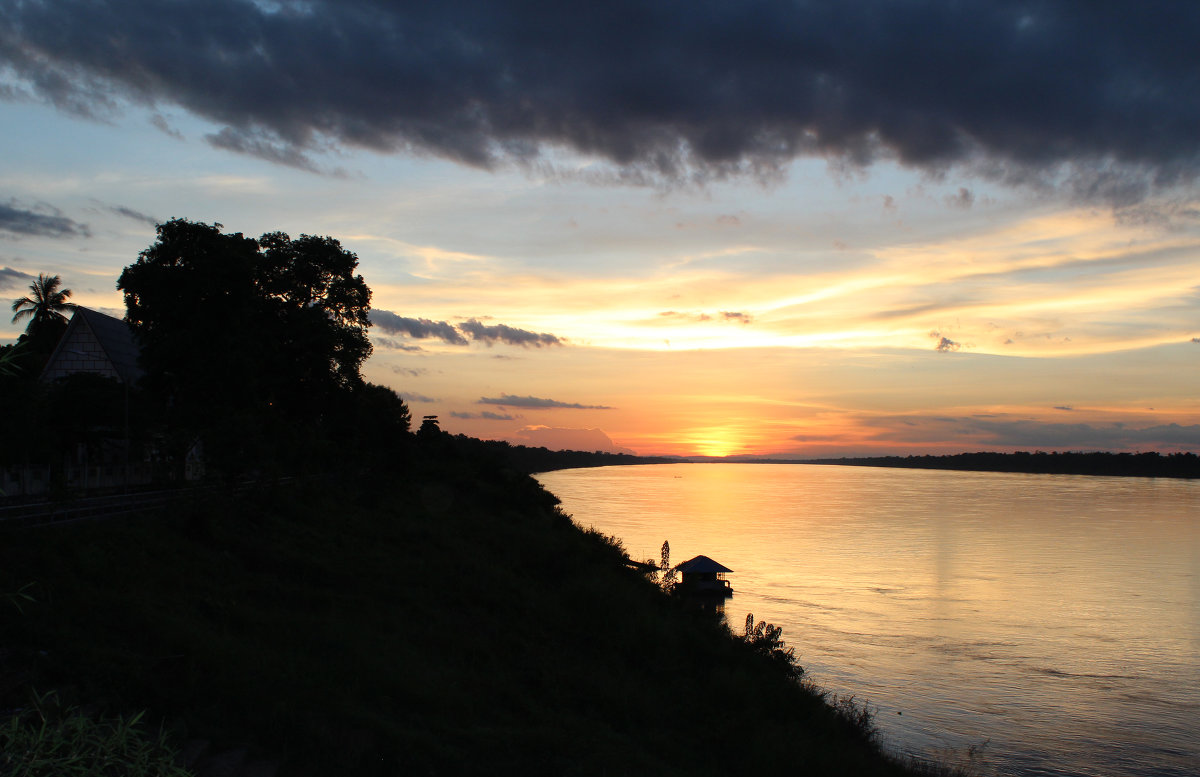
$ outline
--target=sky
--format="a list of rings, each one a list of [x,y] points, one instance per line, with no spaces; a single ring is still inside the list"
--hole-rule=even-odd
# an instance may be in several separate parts
[[[415,418],[434,414],[449,432],[549,447],[675,455],[839,456],[1031,450],[1200,451],[1200,34],[1200,4],[1178,2],[870,0],[826,2],[407,2],[327,0],[11,0],[0,5],[0,298],[20,298],[38,273],[59,274],[78,304],[123,316],[116,278],[155,238],[155,225],[173,217],[223,225],[226,232],[332,235],[357,256],[372,294],[373,350],[363,374],[405,396]],[[0,343],[21,334],[3,317]]]

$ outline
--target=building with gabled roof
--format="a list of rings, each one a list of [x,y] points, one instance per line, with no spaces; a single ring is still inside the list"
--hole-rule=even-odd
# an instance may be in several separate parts
[[[67,328],[43,369],[40,378],[43,382],[51,382],[75,373],[88,372],[116,379],[126,386],[135,385],[144,372],[137,363],[140,351],[131,328],[122,320],[82,307],[76,307]]]

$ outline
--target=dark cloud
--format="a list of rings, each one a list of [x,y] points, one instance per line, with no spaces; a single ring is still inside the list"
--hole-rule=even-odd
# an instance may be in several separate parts
[[[373,344],[383,348],[408,352],[422,352],[424,349],[419,346],[413,345],[391,338],[379,336],[372,334],[371,339]],[[392,367],[393,372],[406,372],[405,368],[397,367]]]
[[[469,339],[490,345],[501,343],[525,347],[539,347],[565,344],[563,339],[548,333],[537,333],[501,324],[487,325],[473,318],[457,326],[444,321],[434,321],[422,318],[406,318],[385,310],[372,310],[370,316],[372,324],[380,330],[390,334],[401,334],[420,339],[435,338],[452,345],[468,345]],[[385,345],[403,350],[418,350],[411,346],[407,346],[376,336],[375,341]]]
[[[0,230],[16,235],[25,235],[58,238],[75,237],[90,237],[90,231],[87,225],[75,221],[65,216],[57,209],[47,205],[39,204],[30,209],[21,205],[15,200],[11,200],[6,204],[0,203]]]
[[[387,3],[377,0],[178,0],[149,10],[140,0],[28,0],[0,5],[0,62],[16,75],[0,97],[36,96],[79,115],[103,116],[122,100],[179,106],[224,126],[208,142],[304,169],[315,167],[309,154],[334,143],[394,152],[430,153],[484,168],[510,160],[550,169],[542,150],[564,147],[611,161],[613,170],[588,173],[620,182],[697,181],[739,172],[769,177],[798,155],[823,155],[851,167],[885,156],[938,173],[959,162],[1005,183],[1062,186],[1075,196],[1133,203],[1155,188],[1194,180],[1200,167],[1197,39],[1200,4],[1163,0],[1134,3],[1041,0],[777,2],[770,0],[730,0],[699,4],[677,0],[614,0],[599,5],[558,1]]]
[[[434,403],[439,401],[438,399],[429,397],[418,393],[410,392],[400,392],[401,398],[409,402],[418,403]]]
[[[467,345],[468,341],[450,324],[444,321],[435,322],[429,319],[401,317],[390,311],[376,309],[369,312],[371,323],[381,331],[391,334],[403,334],[417,339],[436,338],[452,345]]]
[[[183,134],[170,125],[166,117],[161,114],[156,113],[149,118],[151,124],[165,134],[178,140],[184,140]]]
[[[494,325],[486,325],[473,318],[459,325],[458,329],[469,336],[474,340],[484,342],[490,345],[499,342],[526,347],[532,346],[539,348],[545,346],[562,345],[563,341],[557,336],[547,333],[537,333],[500,324]]]
[[[681,312],[672,310],[658,313],[659,323],[664,320],[671,321],[683,321],[699,323],[703,323],[711,321],[732,322],[748,324],[753,321],[753,316],[749,313],[738,311],[721,311],[715,314],[699,312]]]
[[[0,268],[0,290],[4,290],[20,288],[22,289],[26,288],[35,280],[35,276],[7,267]]]
[[[960,187],[955,194],[944,197],[944,202],[950,207],[961,209],[970,209],[974,203],[975,197],[973,193],[968,189],[964,187]]]
[[[455,418],[467,420],[475,419],[490,420],[509,421],[516,420],[515,416],[487,411],[476,414],[476,413],[452,411],[450,415]]]
[[[529,396],[518,396],[505,394],[495,398],[481,397],[476,404],[529,408],[538,408],[542,409],[557,408],[606,410],[614,408],[606,406],[561,402],[557,400],[540,398]]]
[[[930,337],[938,341],[934,349],[940,352],[953,352],[961,350],[962,344],[942,335],[942,333],[936,330],[929,333]]]

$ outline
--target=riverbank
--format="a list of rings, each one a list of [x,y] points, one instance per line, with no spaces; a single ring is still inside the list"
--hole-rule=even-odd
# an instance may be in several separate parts
[[[864,457],[768,462],[832,465],[999,472],[1034,474],[1065,474],[1098,476],[1200,478],[1200,457],[1193,453],[1160,454],[1156,452],[1133,453],[1083,452],[1019,452],[1013,453],[978,452],[952,455],[940,455]]]
[[[613,541],[575,527],[534,480],[510,470],[462,465],[382,481],[271,488],[193,508],[66,527],[5,533],[0,549],[0,591],[26,590],[35,600],[17,608],[1,601],[3,709],[25,706],[32,691],[57,690],[65,701],[112,714],[146,713],[148,722],[164,726],[173,743],[205,740],[216,749],[239,748],[278,765],[280,775],[469,774],[729,774],[771,769],[820,774],[907,774],[906,768],[885,757],[851,716],[834,708],[705,616],[682,609],[624,564],[624,553]]]

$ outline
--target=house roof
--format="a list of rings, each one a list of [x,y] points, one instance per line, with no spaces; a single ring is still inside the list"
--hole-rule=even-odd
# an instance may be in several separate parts
[[[682,573],[694,574],[699,573],[730,573],[734,571],[706,556],[699,555],[676,566],[677,570]]]
[[[143,371],[138,364],[140,349],[130,328],[124,321],[84,307],[76,307],[67,328],[43,370],[42,380],[52,380],[74,372],[88,371],[115,372],[117,377],[126,384],[133,384],[142,376]],[[97,346],[108,362],[104,369],[96,369],[94,359],[89,361],[86,357],[94,355],[80,353],[80,347],[90,350]]]

